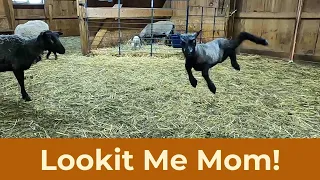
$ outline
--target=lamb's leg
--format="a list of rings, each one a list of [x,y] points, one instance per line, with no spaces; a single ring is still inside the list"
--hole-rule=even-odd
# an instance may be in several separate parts
[[[232,67],[237,70],[240,71],[240,65],[238,64],[235,50],[231,50],[227,52],[229,53],[227,54],[230,58]]]
[[[206,67],[202,70],[202,75],[206,81],[209,89],[214,95],[216,92],[216,87],[212,81],[209,76],[209,71],[210,67],[208,66]]]
[[[57,60],[57,56],[56,52],[53,52],[55,57],[55,60]]]
[[[26,101],[31,101],[31,99],[27,92],[26,93],[24,82],[24,71],[22,70],[16,70],[14,71],[13,71],[16,78],[20,86],[21,90],[22,99],[24,99]]]
[[[49,59],[50,54],[51,56],[51,51],[48,51],[46,58]]]
[[[195,89],[197,85],[197,80],[195,78],[192,73],[192,66],[191,66],[186,63],[185,66],[186,72],[187,70],[189,80],[191,84]]]
[[[40,56],[38,56],[37,61],[38,62],[42,60],[42,57]]]

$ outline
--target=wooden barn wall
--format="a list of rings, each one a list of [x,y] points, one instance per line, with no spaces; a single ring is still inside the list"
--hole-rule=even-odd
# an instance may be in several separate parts
[[[202,38],[203,42],[211,41],[215,38],[221,37],[225,37],[225,20],[226,22],[225,14],[229,12],[228,6],[231,0],[190,0],[189,3],[190,8],[189,8],[188,31],[191,32],[199,31],[201,28],[201,20],[202,22]],[[171,0],[173,1],[168,0],[166,5],[170,7],[169,2],[174,10],[173,16],[171,20],[176,24],[178,30],[184,33],[187,21],[186,20],[187,12],[186,10],[188,5],[187,1]]]
[[[122,7],[132,7],[147,8],[151,8],[151,0],[121,0]],[[112,0],[112,2],[103,1],[95,0],[88,0],[87,3],[88,7],[111,7],[115,5],[116,4],[118,4],[118,0]],[[163,7],[163,6],[166,1],[167,0],[154,0],[154,6],[155,8],[159,8]]]
[[[237,12],[234,25],[234,35],[237,35],[241,31],[247,31],[266,38],[270,43],[269,47],[260,46],[250,42],[245,42],[241,47],[241,52],[251,53],[255,53],[263,55],[267,55],[284,58],[289,58],[292,50],[298,5],[298,0],[237,0],[236,5]],[[319,38],[320,16],[320,0],[304,0],[300,25],[297,38],[295,54],[295,59],[316,61],[320,61],[320,45]]]
[[[0,0],[0,33],[3,34],[10,34],[11,32],[12,27],[12,23],[10,13],[11,15],[9,5],[7,1],[8,0]]]
[[[0,31],[5,31],[9,29],[10,29],[9,24],[8,18],[5,10],[5,7],[3,3],[4,3],[3,0],[0,0]]]
[[[58,30],[63,32],[65,36],[79,36],[79,25],[77,15],[76,0],[46,0],[44,6],[38,5],[13,5],[14,17],[14,26],[9,28],[8,18],[3,18],[4,10],[6,6],[0,6],[0,31],[6,29],[13,31],[16,26],[20,24],[24,23],[30,20],[42,20],[46,21],[49,25],[51,30]],[[0,4],[9,1],[7,0],[0,0]]]
[[[213,38],[224,37],[225,35],[224,29],[225,25],[225,13],[228,12],[227,6],[230,0],[190,0],[189,3],[190,9],[189,9],[188,32],[193,32],[201,30],[201,20],[202,22],[202,28],[203,32],[201,36],[203,43],[212,40]],[[118,43],[118,25],[116,19],[109,19],[107,20],[89,20],[88,24],[89,28],[89,44],[92,44],[96,39],[99,40],[101,39],[99,47],[112,46],[116,46]],[[181,33],[184,33],[186,28],[187,12],[187,0],[155,0],[155,7],[160,8],[171,8],[173,11],[173,17],[156,18],[154,22],[161,20],[170,20],[175,23],[175,30]],[[143,20],[141,19],[121,19],[121,41],[124,43],[134,36],[139,34],[146,25],[151,22],[151,17]],[[135,1],[130,0],[126,1],[123,0],[123,7],[139,7],[150,8],[150,0],[142,1],[137,0]],[[107,2],[98,2],[97,0],[93,0],[88,6],[95,7],[111,7],[117,3],[117,0],[109,3]],[[103,32],[107,30],[107,34]],[[105,37],[97,37],[101,35]],[[222,9],[215,9],[220,7]],[[220,16],[215,18],[214,16]]]

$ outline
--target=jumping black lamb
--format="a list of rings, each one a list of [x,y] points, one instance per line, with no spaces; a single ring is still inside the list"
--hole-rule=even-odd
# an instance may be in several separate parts
[[[187,72],[189,80],[192,85],[195,89],[197,85],[197,81],[192,73],[192,68],[197,71],[201,71],[203,77],[206,81],[209,89],[214,95],[216,92],[216,86],[212,81],[209,76],[209,70],[217,64],[225,61],[229,56],[230,58],[232,67],[240,72],[240,66],[237,61],[236,52],[237,47],[241,45],[243,41],[248,40],[257,44],[268,46],[268,41],[262,38],[256,36],[247,32],[242,32],[234,39],[230,40],[222,38],[218,38],[212,41],[205,44],[197,44],[196,40],[198,36],[201,32],[201,31],[191,34],[181,34],[181,41],[182,51],[184,55],[185,59],[185,68]]]
[[[31,39],[26,39],[18,35],[0,35],[0,72],[13,71],[14,74],[20,86],[21,90],[22,99],[26,101],[32,101],[25,89],[24,80],[24,71],[29,69],[33,63],[38,62],[38,57],[42,54],[45,49],[51,48],[56,49],[59,54],[65,54],[65,49],[59,40],[54,34],[53,32],[49,31],[45,31],[40,33],[37,38]]]

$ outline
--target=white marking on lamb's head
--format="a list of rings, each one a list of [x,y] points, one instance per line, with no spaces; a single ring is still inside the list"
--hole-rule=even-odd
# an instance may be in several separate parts
[[[195,33],[189,34],[190,33],[182,34],[180,35],[182,50],[186,58],[191,57],[189,58],[194,57],[195,53],[196,41],[197,38],[201,32],[201,30]]]

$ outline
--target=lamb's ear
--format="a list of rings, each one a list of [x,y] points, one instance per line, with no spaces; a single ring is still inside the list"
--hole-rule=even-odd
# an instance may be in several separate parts
[[[44,31],[40,33],[40,36],[43,36],[45,33],[45,31]]]
[[[51,34],[53,32],[49,31],[42,31],[40,34],[41,36]]]
[[[59,31],[52,31],[53,33],[58,35],[59,36],[63,35],[63,33]]]
[[[201,32],[202,34],[202,30],[201,30],[197,32],[196,31],[195,35],[196,39],[198,37]]]

